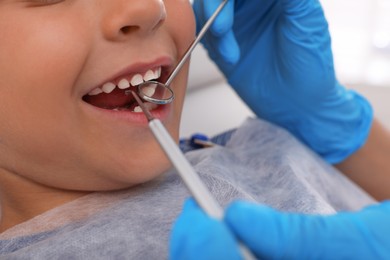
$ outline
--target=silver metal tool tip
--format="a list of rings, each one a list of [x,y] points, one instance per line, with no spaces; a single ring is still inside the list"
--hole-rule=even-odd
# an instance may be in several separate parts
[[[146,107],[144,103],[143,103],[138,95],[133,91],[131,91],[131,93],[135,99],[138,104],[141,108],[146,117],[149,122],[153,120],[154,118],[150,112]]]

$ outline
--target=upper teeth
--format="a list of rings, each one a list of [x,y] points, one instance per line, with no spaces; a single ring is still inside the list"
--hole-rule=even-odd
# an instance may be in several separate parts
[[[114,83],[110,82],[106,83],[102,86],[102,91],[105,93],[110,93],[115,89],[116,85]],[[94,90],[97,90],[95,89],[99,90],[99,88],[95,88]],[[91,94],[91,93],[92,92],[88,93]]]
[[[105,83],[102,87],[98,87],[92,90],[87,94],[91,96],[92,96],[100,94],[104,92],[105,93],[110,93],[117,87],[120,89],[126,89],[130,87],[131,86],[136,86],[144,82],[144,81],[148,81],[158,79],[161,75],[161,67],[158,68],[154,70],[148,70],[144,75],[138,74],[133,75],[128,81],[128,79],[124,77],[125,78],[120,79],[117,85],[113,82],[109,82]]]

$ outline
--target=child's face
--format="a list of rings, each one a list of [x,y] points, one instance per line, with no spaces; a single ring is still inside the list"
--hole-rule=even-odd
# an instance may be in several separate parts
[[[65,189],[91,191],[123,188],[152,179],[168,168],[169,164],[148,128],[143,114],[131,112],[131,108],[124,108],[130,101],[117,86],[110,94],[88,95],[99,92],[98,88],[110,91],[112,83],[126,88],[126,80],[137,83],[141,76],[158,76],[158,70],[162,70],[161,81],[165,80],[194,38],[194,18],[189,0],[12,0],[0,0],[0,175],[0,179],[14,180],[16,175],[25,182]],[[177,138],[181,112],[187,79],[188,66],[185,66],[171,85],[177,97],[172,104],[154,110],[155,115],[160,118],[173,136]]]

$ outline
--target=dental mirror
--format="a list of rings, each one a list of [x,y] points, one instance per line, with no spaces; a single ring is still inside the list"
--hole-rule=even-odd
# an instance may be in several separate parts
[[[180,70],[187,60],[196,46],[200,41],[211,25],[214,21],[217,16],[226,4],[228,0],[223,0],[216,10],[203,27],[196,38],[185,53],[184,55],[167,80],[165,84],[160,82],[154,81],[147,81],[138,85],[138,93],[141,98],[145,101],[161,105],[168,104],[172,102],[174,98],[174,93],[170,87],[169,87],[171,83]],[[126,91],[126,94],[131,94],[131,91]]]

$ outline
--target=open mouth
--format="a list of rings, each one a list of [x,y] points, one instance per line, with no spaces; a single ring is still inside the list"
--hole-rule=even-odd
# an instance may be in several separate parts
[[[84,95],[82,99],[89,104],[99,108],[116,111],[128,111],[137,113],[141,113],[142,110],[132,95],[125,94],[130,90],[137,92],[137,86],[143,82],[153,80],[160,81],[166,73],[162,71],[162,67],[158,67],[147,71],[146,73],[139,73],[120,77],[116,80],[104,83],[103,85],[92,90],[88,94]],[[150,110],[156,109],[159,105],[150,103],[145,103],[146,107]],[[150,89],[152,93],[155,89]]]

